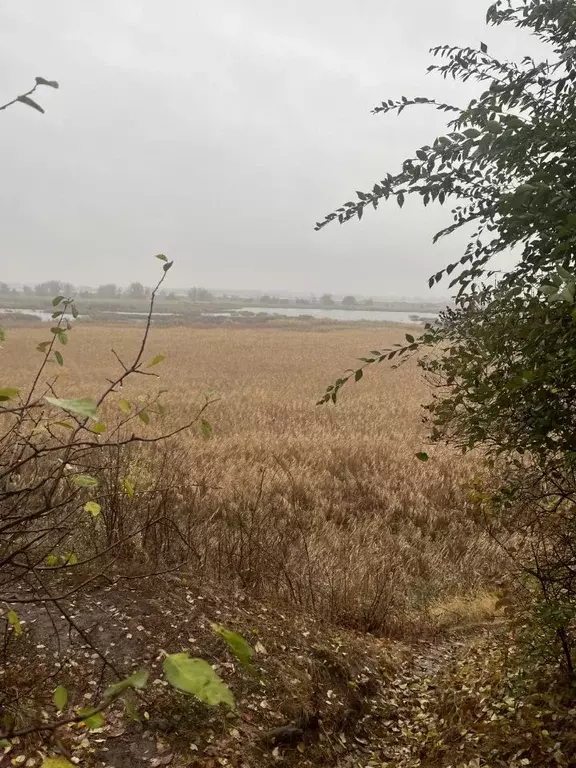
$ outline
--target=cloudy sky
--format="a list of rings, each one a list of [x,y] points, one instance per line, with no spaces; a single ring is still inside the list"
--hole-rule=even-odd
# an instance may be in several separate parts
[[[213,288],[350,292],[364,295],[427,296],[426,277],[461,249],[458,240],[431,246],[431,235],[449,218],[449,211],[387,206],[357,222],[313,232],[315,220],[399,166],[404,157],[442,131],[442,117],[430,111],[409,111],[400,118],[371,116],[370,108],[384,98],[406,95],[433,95],[464,104],[473,91],[426,75],[429,46],[441,43],[478,45],[483,39],[498,56],[523,55],[529,41],[518,31],[485,29],[484,18],[488,0],[315,0],[163,0],[99,0],[98,4],[73,0],[0,0],[0,102],[24,91],[38,75],[60,81],[60,90],[42,89],[37,98],[47,110],[44,116],[20,103],[0,115],[1,280],[12,282],[57,278],[76,283],[152,281],[158,263],[149,257],[162,251],[175,261],[171,287],[201,285]]]

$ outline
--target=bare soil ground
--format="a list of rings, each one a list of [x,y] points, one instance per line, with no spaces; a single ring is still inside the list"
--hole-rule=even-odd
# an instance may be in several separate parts
[[[60,751],[88,766],[179,765],[266,765],[279,758],[305,765],[318,764],[318,759],[334,763],[351,751],[369,751],[373,720],[387,716],[382,695],[407,653],[398,644],[344,632],[315,620],[275,610],[236,593],[225,596],[186,584],[187,576],[95,589],[60,602],[58,607],[28,620],[25,608],[20,613],[28,632],[13,651],[18,657],[2,675],[3,699],[19,698],[17,716],[21,721],[55,719],[50,693],[58,683],[70,687],[72,704],[96,704],[104,688],[114,680],[114,670],[124,676],[140,668],[149,669],[151,684],[134,703],[141,721],[127,722],[120,705],[108,714],[103,731],[91,732],[77,726],[64,727],[54,741],[34,737],[16,744],[0,765],[9,764],[23,754],[29,766],[48,749]],[[236,714],[208,707],[166,688],[161,671],[162,655],[184,650],[210,661],[232,688],[237,700]],[[211,627],[212,622],[222,623],[242,633],[256,647],[258,676],[253,678],[240,668]],[[82,632],[63,632],[67,615]],[[44,690],[44,702],[37,697]]]
[[[466,646],[462,641],[417,644],[411,648],[372,636],[348,632],[312,618],[275,609],[236,592],[227,595],[195,586],[192,577],[186,574],[99,588],[76,595],[41,615],[20,611],[27,632],[12,650],[14,663],[1,673],[3,702],[19,701],[15,713],[20,722],[51,721],[57,717],[50,693],[58,683],[69,687],[72,705],[95,704],[117,673],[124,676],[144,667],[150,671],[150,683],[140,696],[131,695],[135,711],[129,719],[121,701],[107,714],[104,727],[93,732],[75,724],[52,733],[20,739],[5,755],[0,765],[39,765],[44,754],[64,754],[74,763],[96,768],[128,768],[132,766],[216,766],[323,765],[353,766],[412,765],[412,746],[405,733],[414,721],[414,710],[425,711],[434,693],[433,676]],[[205,706],[191,697],[169,690],[161,675],[163,654],[184,651],[208,660],[232,688],[237,704],[236,712]],[[242,633],[256,649],[257,676],[252,677],[242,669],[210,626],[215,621]],[[69,616],[79,630],[61,632]]]

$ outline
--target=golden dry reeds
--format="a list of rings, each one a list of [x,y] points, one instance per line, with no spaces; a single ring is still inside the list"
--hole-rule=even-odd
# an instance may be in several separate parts
[[[435,626],[435,607],[438,603],[484,590],[498,555],[496,548],[465,514],[465,484],[474,471],[471,462],[445,448],[430,449],[431,461],[420,463],[414,455],[427,446],[420,405],[430,396],[413,360],[396,370],[382,364],[356,385],[348,385],[336,407],[315,405],[325,386],[368,350],[383,348],[403,339],[405,328],[248,329],[152,328],[149,357],[162,353],[167,359],[158,369],[160,381],[136,376],[120,395],[128,400],[159,386],[167,391],[164,397],[170,423],[191,415],[207,390],[219,397],[206,414],[214,430],[208,440],[199,429],[182,435],[169,446],[142,451],[131,467],[136,494],[122,514],[138,514],[138,494],[143,494],[156,471],[165,474],[171,494],[166,501],[180,535],[193,553],[189,568],[197,578],[237,583],[254,596],[286,601],[334,622],[362,630],[406,636]],[[121,356],[138,345],[141,327],[77,326],[71,334],[63,369],[51,366],[50,375],[59,377],[59,389],[79,397],[98,393],[117,365],[111,347]],[[12,329],[2,351],[3,379],[11,386],[25,386],[38,361],[35,344],[47,337],[47,328]]]

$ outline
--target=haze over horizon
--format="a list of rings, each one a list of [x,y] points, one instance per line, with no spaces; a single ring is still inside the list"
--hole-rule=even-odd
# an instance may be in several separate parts
[[[435,305],[451,301],[447,295],[427,293],[410,295],[362,294],[358,293],[321,291],[291,290],[268,288],[232,288],[224,286],[188,286],[184,288],[170,288],[162,289],[160,295],[174,291],[177,296],[185,295],[185,292],[191,288],[204,288],[216,298],[225,296],[260,300],[267,297],[284,300],[313,299],[319,300],[323,295],[329,295],[334,299],[338,301],[348,294],[359,300],[371,299],[377,302],[410,302],[429,303]],[[98,284],[79,284],[73,287],[80,291],[88,290],[96,292],[98,285],[104,285],[115,282],[104,280]],[[9,288],[15,288],[19,293],[24,285],[33,287],[39,283],[31,281],[16,281],[7,283]],[[116,284],[119,290],[125,291],[129,288],[129,284]],[[64,285],[66,281],[59,281]],[[149,290],[152,286],[146,286]],[[80,302],[82,297],[77,298]],[[54,279],[58,281],[57,275]]]
[[[312,228],[325,214],[398,167],[418,147],[444,132],[445,117],[427,108],[408,110],[400,117],[372,117],[369,109],[386,98],[427,95],[463,105],[478,91],[426,75],[429,46],[447,43],[477,46],[484,40],[496,54],[512,58],[530,51],[531,43],[517,29],[484,27],[485,0],[416,0],[412,3],[366,1],[353,7],[342,0],[273,4],[260,0],[214,0],[209,4],[143,0],[102,0],[97,7],[64,0],[52,2],[0,0],[1,103],[28,89],[37,75],[60,81],[59,91],[43,87],[37,95],[46,115],[19,104],[2,113],[0,160],[3,173],[2,281],[39,282],[55,278],[78,284],[153,282],[159,263],[150,257],[161,251],[176,261],[166,288],[231,286],[228,290],[266,290],[382,296],[411,296],[437,300],[447,294],[447,285],[428,292],[427,276],[461,254],[463,235],[431,244],[433,233],[451,220],[449,209],[424,208],[409,200],[403,211],[391,203],[344,227],[333,225],[316,234]]]

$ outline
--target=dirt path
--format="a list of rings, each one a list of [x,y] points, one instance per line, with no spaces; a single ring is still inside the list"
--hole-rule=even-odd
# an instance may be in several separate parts
[[[128,718],[121,703],[109,712],[104,727],[92,733],[83,729],[60,729],[57,743],[43,738],[15,745],[4,759],[26,761],[26,765],[39,766],[42,754],[53,754],[55,748],[86,768],[131,768],[170,765],[174,768],[258,768],[265,766],[337,766],[341,768],[414,768],[419,765],[418,752],[436,716],[436,677],[464,653],[469,640],[425,643],[411,649],[383,640],[344,631],[297,614],[288,615],[237,594],[226,595],[206,589],[161,582],[132,589],[115,587],[75,596],[62,607],[82,631],[83,636],[70,630],[61,614],[53,611],[51,617],[22,612],[25,635],[15,649],[19,654],[2,680],[4,702],[29,700],[22,718],[34,717],[40,706],[49,719],[55,716],[50,694],[58,683],[68,687],[72,706],[95,704],[106,686],[114,680],[113,667],[125,676],[142,667],[150,672],[150,683],[142,698],[131,701],[138,713]],[[209,660],[233,690],[238,705],[235,713],[207,707],[168,688],[162,673],[163,654],[185,651]],[[258,678],[247,676],[212,629],[213,621],[242,632],[257,649]],[[268,737],[278,731],[282,739]]]

